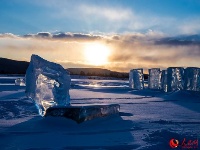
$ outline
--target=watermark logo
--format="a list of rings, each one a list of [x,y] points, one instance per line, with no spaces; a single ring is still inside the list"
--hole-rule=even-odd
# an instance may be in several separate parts
[[[169,143],[169,144],[171,148],[175,148],[178,147],[179,143],[179,141],[175,139],[171,139]]]
[[[172,138],[169,142],[170,147],[174,149],[175,148],[179,147],[183,149],[198,149],[198,139],[192,140],[189,139],[188,141],[185,137],[180,143],[179,140],[173,138],[173,140]]]
[[[198,139],[194,140],[188,140],[187,142],[186,138],[184,138],[181,145],[183,147],[181,148],[190,149],[197,149],[198,147]]]

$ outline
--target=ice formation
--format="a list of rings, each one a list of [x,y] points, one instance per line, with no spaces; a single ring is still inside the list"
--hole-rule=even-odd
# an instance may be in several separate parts
[[[129,87],[133,89],[141,90],[144,89],[144,82],[143,69],[139,68],[141,69],[134,69],[130,70],[129,77]]]
[[[167,92],[167,70],[162,70],[161,75],[161,88],[163,91]]]
[[[120,105],[116,104],[112,104],[108,105],[96,105],[84,106],[80,106],[62,107],[52,107],[48,109],[47,110],[45,116],[56,116],[65,117],[73,120],[77,122],[78,123],[85,122],[83,121],[91,120],[95,118],[102,117],[114,114],[119,113],[120,107]]]
[[[187,90],[196,91],[200,91],[200,68],[193,67],[189,67],[185,69],[185,78],[184,89]]]
[[[167,68],[167,92],[181,90],[185,89],[184,88],[184,68],[180,67],[171,67]]]
[[[153,69],[149,69],[149,73],[148,84],[148,88],[151,89],[160,89],[161,85],[161,73],[160,68],[151,68]]]
[[[25,80],[24,78],[17,78],[15,81],[15,85],[24,86],[26,85]]]
[[[61,65],[45,60],[42,58],[36,55],[32,55],[31,57],[31,61],[27,70],[26,71],[26,95],[30,98],[35,101],[37,107],[38,107],[40,115],[44,116],[45,115],[45,111],[50,107],[57,106],[65,106],[70,105],[70,97],[69,92],[71,79],[70,78],[69,72],[66,71]]]

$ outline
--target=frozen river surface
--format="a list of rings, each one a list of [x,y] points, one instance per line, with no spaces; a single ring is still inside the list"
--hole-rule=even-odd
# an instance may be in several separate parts
[[[120,104],[120,114],[102,118],[99,118],[79,124],[71,120],[64,118],[54,118],[50,117],[44,118],[38,115],[37,109],[32,101],[26,98],[24,91],[25,87],[13,85],[15,77],[0,77],[0,78],[0,149],[4,150],[29,149],[63,150],[66,149],[78,150],[87,149],[116,149],[121,150],[125,149],[148,150],[168,150],[172,149],[169,144],[171,139],[175,139],[179,141],[177,149],[195,148],[195,141],[200,140],[200,94],[184,91],[180,91],[171,93],[167,93],[145,89],[140,91],[128,89],[128,81],[116,80],[100,80],[78,79],[73,79],[70,91],[71,101],[72,105],[114,104]],[[194,141],[188,148],[189,140]]]

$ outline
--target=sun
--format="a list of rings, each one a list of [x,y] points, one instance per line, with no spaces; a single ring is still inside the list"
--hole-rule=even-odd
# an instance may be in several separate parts
[[[84,51],[85,57],[87,62],[92,65],[99,66],[106,64],[108,62],[108,58],[110,54],[110,49],[104,45],[99,43],[93,43],[91,44],[87,44],[85,48],[85,53]]]

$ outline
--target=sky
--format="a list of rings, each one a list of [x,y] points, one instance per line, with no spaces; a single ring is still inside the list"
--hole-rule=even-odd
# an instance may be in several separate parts
[[[158,67],[162,69],[173,66],[189,67],[191,66],[200,67],[200,0],[132,0],[76,0],[36,0],[32,1],[22,0],[0,0],[0,57],[18,60],[30,61],[30,55],[36,54],[48,60],[61,64],[64,68],[79,67],[99,67],[117,71],[127,72],[131,69],[138,68],[143,68],[145,69]]]

